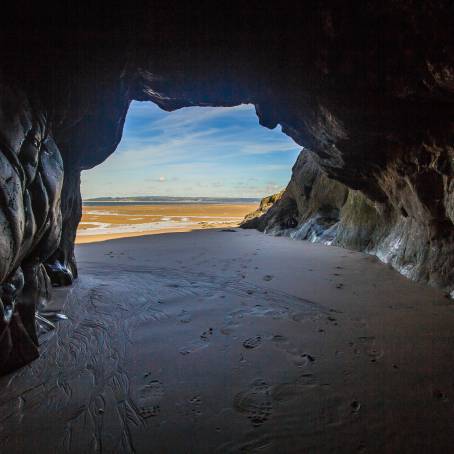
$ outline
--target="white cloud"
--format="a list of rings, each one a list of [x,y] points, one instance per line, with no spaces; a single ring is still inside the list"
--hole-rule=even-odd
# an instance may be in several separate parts
[[[279,188],[285,186],[290,178],[291,168],[300,147],[277,130],[270,131],[259,126],[253,106],[244,105],[228,108],[184,108],[169,114],[162,111],[148,103],[133,103],[127,119],[124,136],[117,151],[99,166],[82,174],[82,188],[84,197],[107,195],[167,195],[259,197],[270,191],[269,181],[274,180]],[[238,181],[246,182],[241,186],[236,185]]]

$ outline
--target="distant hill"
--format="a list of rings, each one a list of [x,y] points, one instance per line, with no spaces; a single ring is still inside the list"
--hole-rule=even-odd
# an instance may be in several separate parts
[[[243,198],[221,197],[183,197],[161,196],[136,196],[132,197],[106,197],[88,198],[83,200],[83,204],[88,205],[103,204],[181,204],[185,203],[198,204],[247,204],[251,203],[252,204],[257,203],[261,200],[258,198]]]

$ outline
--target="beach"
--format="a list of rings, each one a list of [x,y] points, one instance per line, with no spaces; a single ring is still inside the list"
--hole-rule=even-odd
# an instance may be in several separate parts
[[[400,452],[450,452],[454,417],[454,386],[450,367],[454,354],[452,302],[439,291],[411,282],[372,256],[339,248],[265,235],[248,229],[209,229],[183,233],[171,233],[119,239],[78,245],[76,249],[80,277],[70,289],[56,288],[51,308],[69,316],[55,330],[41,336],[41,357],[27,366],[0,380],[0,451],[10,453],[46,452],[205,453]]]
[[[110,203],[102,205],[83,205],[82,218],[78,228],[76,243],[81,244],[112,239],[162,233],[183,232],[200,229],[237,227],[247,214],[255,210],[258,205],[251,203],[207,203],[203,204],[189,203],[133,204]]]

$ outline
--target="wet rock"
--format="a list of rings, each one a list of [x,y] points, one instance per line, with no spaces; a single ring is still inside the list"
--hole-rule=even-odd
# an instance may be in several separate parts
[[[328,177],[321,168],[318,158],[311,151],[303,150],[293,168],[291,181],[285,190],[265,212],[256,212],[246,217],[242,224],[242,228],[256,228],[270,234],[288,236],[292,238],[330,245],[340,246],[376,255],[382,261],[390,264],[407,277],[442,288],[449,294],[454,287],[454,274],[449,264],[454,265],[454,258],[450,253],[454,236],[453,225],[445,221],[442,227],[434,227],[432,217],[404,208],[401,200],[394,200],[398,193],[391,192],[389,201],[383,202],[373,201],[361,191],[352,189]],[[409,203],[416,206],[420,203],[416,198]],[[296,219],[295,226],[288,221]],[[393,186],[395,181],[390,177]]]
[[[453,14],[450,2],[425,2],[423,6],[404,1],[384,1],[379,4],[329,1],[283,4],[280,8],[253,1],[239,7],[205,3],[196,8],[189,5],[171,9],[166,3],[114,8],[99,1],[83,13],[64,3],[53,6],[51,22],[47,9],[37,4],[4,14],[1,21],[0,82],[0,284],[10,284],[21,267],[25,284],[15,297],[13,315],[1,323],[2,362],[8,361],[17,339],[34,339],[32,309],[44,303],[49,274],[54,285],[68,285],[77,275],[73,242],[81,213],[80,172],[100,164],[114,152],[120,140],[130,101],[151,101],[168,111],[187,106],[230,106],[254,103],[260,124],[271,129],[278,126],[305,149],[293,170],[293,177],[287,189],[263,215],[250,221],[259,229],[372,252],[411,278],[454,292],[453,114],[454,110]],[[1,316],[13,307],[5,293]],[[21,353],[23,358],[37,354],[30,349]]]

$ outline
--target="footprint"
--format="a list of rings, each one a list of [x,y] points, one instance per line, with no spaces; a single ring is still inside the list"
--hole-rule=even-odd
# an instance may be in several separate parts
[[[357,338],[360,342],[365,343],[370,343],[374,341],[375,340],[375,336],[361,336]]]
[[[158,405],[153,405],[149,407],[140,407],[139,410],[139,414],[145,419],[152,417],[158,416],[160,412],[160,406]]]
[[[263,379],[258,379],[253,382],[248,390],[239,393],[234,397],[234,401],[233,403],[234,407],[238,412],[246,414],[248,419],[249,419],[254,427],[259,427],[268,420],[272,413],[273,409],[271,394],[271,388]]]
[[[206,341],[212,336],[213,332],[213,328],[209,328],[209,329],[203,332],[200,336],[201,339],[205,341]]]
[[[178,315],[178,320],[182,323],[188,323],[192,321],[192,319],[190,314],[188,311],[182,310]]]
[[[195,416],[201,416],[202,414],[201,407],[202,401],[201,397],[197,395],[189,399],[190,413]]]
[[[300,367],[305,367],[314,362],[315,358],[311,355],[307,353],[301,353],[301,351],[288,340],[285,336],[279,334],[275,335],[271,338],[271,342],[275,343],[276,347],[284,351],[285,353],[295,366]]]
[[[297,322],[301,322],[307,320],[309,316],[308,316],[307,312],[296,312],[298,313],[294,313],[291,317],[293,321]]]
[[[162,384],[159,380],[151,380],[151,381],[140,389],[140,398],[143,399],[157,399],[161,398],[164,394],[164,388]]]
[[[201,399],[200,396],[195,396],[188,400],[192,404],[199,404],[201,403]]]
[[[311,374],[305,374],[299,379],[293,382],[279,384],[273,387],[272,392],[272,397],[274,401],[290,401],[296,398],[301,396],[306,391],[317,386],[316,382]]]
[[[208,341],[208,337],[202,338],[205,332],[200,336],[202,340],[197,340],[190,343],[184,346],[179,349],[179,353],[183,356],[189,355],[190,354],[208,347],[210,345]]]
[[[160,399],[164,396],[164,388],[162,383],[158,380],[150,380],[147,384],[140,388],[139,394],[138,403],[137,407],[140,415],[145,419],[152,417],[158,416],[160,412],[160,407],[159,403]],[[150,375],[147,372],[146,376]]]
[[[293,362],[297,367],[304,367],[315,361],[315,359],[312,355],[305,353],[302,354],[294,357]]]
[[[233,333],[236,327],[237,329],[238,325],[232,321],[228,321],[227,324],[220,329],[221,334],[225,335],[229,335]]]
[[[356,413],[360,410],[361,406],[360,402],[356,401],[353,401],[351,404],[352,412]]]
[[[262,338],[261,340],[261,336],[256,336],[249,338],[244,341],[243,342],[243,347],[247,349],[253,349],[257,347],[261,344]]]
[[[270,281],[275,277],[272,275],[265,275],[263,278],[264,281]]]
[[[448,396],[439,389],[435,389],[432,391],[432,395],[434,399],[442,401],[446,401],[448,400]]]
[[[343,312],[339,310],[331,308],[330,307],[329,312],[334,313],[338,313],[342,314]]]
[[[367,355],[371,358],[371,362],[375,363],[375,362],[383,356],[383,352],[376,349],[370,349],[367,351]]]

